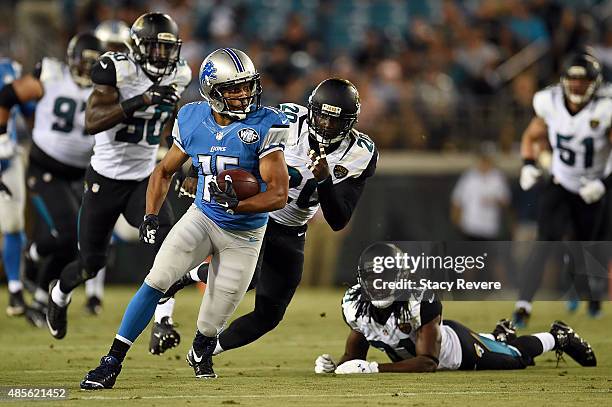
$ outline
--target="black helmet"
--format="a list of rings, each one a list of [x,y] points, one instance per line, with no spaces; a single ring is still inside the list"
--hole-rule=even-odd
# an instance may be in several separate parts
[[[602,70],[600,62],[590,53],[586,52],[582,52],[571,55],[564,63],[561,81],[565,97],[571,102],[575,104],[580,105],[587,103],[592,97],[602,81]],[[591,81],[583,94],[576,93],[574,89],[570,89],[570,79],[585,79]]]
[[[97,61],[99,57],[103,52],[103,47],[101,42],[93,33],[82,33],[74,36],[70,41],[67,50],[67,59],[71,75],[76,84],[82,87],[88,87],[93,85],[90,77],[91,68]]]
[[[146,13],[138,18],[133,24],[130,30],[130,40],[128,44],[134,58],[142,67],[145,72],[151,76],[158,77],[169,74],[174,70],[179,59],[180,50],[182,42],[179,37],[178,26],[170,16],[160,13]]]
[[[314,90],[310,96],[308,102],[308,122],[310,134],[317,142],[325,146],[341,141],[351,130],[357,122],[360,109],[360,101],[359,94],[355,86],[350,82],[343,79],[333,78],[322,81]]]

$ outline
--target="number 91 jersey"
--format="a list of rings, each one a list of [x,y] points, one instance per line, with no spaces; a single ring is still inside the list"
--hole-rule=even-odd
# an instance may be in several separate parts
[[[90,161],[95,171],[106,177],[117,180],[141,180],[149,176],[154,168],[161,134],[166,123],[172,117],[174,108],[166,105],[153,105],[138,110],[129,118],[109,129],[95,135],[94,155]],[[97,84],[117,87],[121,101],[143,94],[154,83],[145,73],[137,63],[133,61],[129,55],[121,53],[105,53],[92,70],[92,81]],[[162,77],[158,84],[164,86],[174,85],[180,96],[191,80],[191,71],[184,60],[179,60],[175,70],[170,74]]]
[[[285,207],[270,213],[270,217],[279,223],[288,226],[300,226],[306,224],[311,217],[317,212],[319,205],[317,190],[317,182],[308,166],[311,162],[308,154],[311,149],[309,138],[309,129],[307,121],[308,111],[306,107],[292,103],[284,103],[279,106],[290,122],[289,137],[285,150],[285,160],[287,164],[290,179],[288,203]],[[343,139],[335,150],[327,154],[326,158],[333,183],[337,184],[350,178],[362,176],[368,170],[368,165],[377,153],[374,143],[368,136],[353,129],[348,136]]]
[[[562,87],[558,84],[542,90],[536,93],[533,100],[533,104],[536,115],[544,120],[548,128],[549,141],[553,151],[553,156],[551,172],[557,182],[570,192],[577,193],[582,185],[581,178],[591,179],[601,179],[606,175],[605,170],[611,150],[611,145],[608,135],[612,121],[612,99],[602,95],[603,87],[596,94],[578,113],[571,115],[565,105]]]
[[[43,58],[40,64],[40,71],[39,78],[44,90],[43,96],[36,105],[33,133],[33,141],[47,155],[64,164],[84,169],[89,164],[95,139],[84,132],[86,102],[92,91],[92,87],[79,87],[73,80],[67,65],[53,58]]]

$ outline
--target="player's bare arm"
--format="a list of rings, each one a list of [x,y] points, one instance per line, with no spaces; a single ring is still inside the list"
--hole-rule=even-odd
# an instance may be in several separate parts
[[[150,177],[147,189],[146,202],[146,214],[158,214],[169,189],[173,175],[185,162],[190,157],[175,145],[173,145],[163,159],[155,168]]]
[[[525,160],[536,160],[538,151],[541,151],[546,142],[547,130],[547,126],[544,120],[538,116],[534,116],[525,130],[522,136],[521,143],[521,157]],[[534,148],[536,145],[540,147],[539,149]]]
[[[289,185],[289,180],[287,168],[282,151],[274,151],[260,159],[259,168],[260,173],[263,180],[266,184],[266,191],[260,193],[242,201],[241,200],[235,210],[238,213],[255,213],[268,212],[283,208],[287,201]]]
[[[116,87],[105,85],[96,85],[88,100],[86,110],[86,131],[90,134],[95,134],[111,128],[125,120],[127,117],[119,101],[120,97]]]
[[[15,80],[11,84],[4,87],[0,93],[0,126],[4,125],[5,127],[8,121],[10,113],[10,110],[14,105],[34,100],[38,100],[42,98],[44,94],[44,90],[42,84],[37,78],[29,74]]]
[[[369,349],[369,344],[367,340],[364,335],[360,332],[352,329],[347,338],[345,346],[345,351],[344,353],[338,362],[338,366],[339,365],[349,360],[360,359],[365,360]]]
[[[412,372],[435,372],[438,365],[441,343],[441,334],[440,329],[441,317],[439,316],[419,328],[417,332],[416,349],[416,356],[399,362],[379,364],[378,367],[380,373],[387,372],[405,373]]]

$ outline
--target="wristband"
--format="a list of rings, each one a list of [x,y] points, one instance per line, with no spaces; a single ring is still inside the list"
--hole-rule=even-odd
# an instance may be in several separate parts
[[[7,126],[6,124],[4,125],[0,125],[0,134],[8,133],[7,132]]]
[[[524,158],[523,161],[523,165],[529,165],[536,166],[536,161],[534,159],[528,158]]]
[[[190,169],[187,175],[187,176],[191,178],[198,178],[198,168],[192,165],[191,164]]]
[[[120,105],[126,118],[131,117],[135,111],[146,105],[144,101],[143,95],[138,95],[123,101],[120,104]]]

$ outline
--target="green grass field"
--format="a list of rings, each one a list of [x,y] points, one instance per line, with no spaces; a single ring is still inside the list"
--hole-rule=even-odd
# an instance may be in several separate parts
[[[586,319],[584,307],[575,315],[568,315],[562,302],[537,303],[529,332],[546,331],[554,318],[564,319],[592,344],[600,364],[595,368],[581,368],[569,358],[557,368],[553,352],[540,356],[535,367],[520,371],[486,372],[446,372],[431,374],[398,374],[338,376],[313,374],[314,359],[321,353],[329,353],[337,357],[342,353],[348,329],[341,319],[339,304],[342,292],[337,290],[299,290],[282,323],[276,330],[250,346],[215,357],[215,369],[220,378],[209,381],[197,381],[184,359],[193,336],[200,295],[196,289],[185,290],[177,300],[176,317],[184,340],[179,347],[161,356],[151,356],[147,350],[150,331],[146,331],[130,352],[114,389],[95,392],[79,391],[79,382],[86,372],[97,365],[99,359],[108,349],[134,287],[108,287],[106,295],[104,313],[98,317],[87,316],[84,311],[82,294],[75,295],[69,314],[69,330],[65,340],[56,341],[45,331],[32,328],[21,318],[8,319],[3,312],[0,318],[0,386],[32,386],[65,387],[69,388],[69,399],[55,404],[78,405],[119,405],[130,404],[168,406],[182,405],[301,406],[326,406],[483,405],[492,406],[524,405],[612,405],[612,307],[605,303],[604,318],[595,320]],[[513,304],[486,302],[447,302],[444,309],[444,317],[459,320],[477,331],[489,332],[500,317],[509,315]],[[249,293],[238,312],[242,313],[253,306],[253,296]],[[385,354],[372,349],[368,359],[385,361]],[[7,301],[5,287],[1,287],[0,304],[4,307]]]

